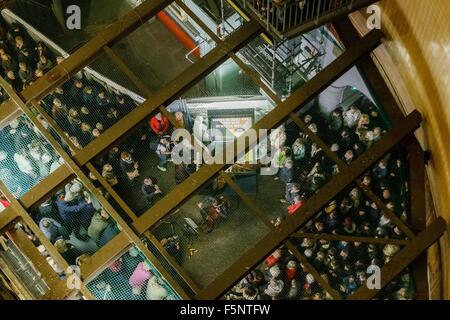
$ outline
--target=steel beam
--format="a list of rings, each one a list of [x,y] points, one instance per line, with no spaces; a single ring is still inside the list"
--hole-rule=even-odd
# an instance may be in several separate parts
[[[132,244],[129,238],[125,232],[121,232],[96,252],[92,255],[84,262],[80,265],[81,277],[82,280],[87,283],[100,273],[106,268],[108,264],[119,258],[128,248]]]
[[[412,240],[410,244],[404,248],[398,253],[382,268],[381,279],[381,285],[380,289],[370,289],[366,286],[362,286],[352,295],[347,298],[349,300],[369,300],[373,298],[405,269],[410,265],[424,252],[443,235],[446,230],[446,221],[441,217],[440,217],[432,223],[432,224],[419,234],[416,238]]]
[[[326,88],[348,70],[363,56],[377,47],[382,36],[382,33],[378,31],[373,31],[368,35],[358,41],[350,48],[333,62],[325,68],[314,78],[292,94],[292,95],[252,127],[256,130],[263,129],[270,129],[279,126],[289,114],[302,107]],[[179,205],[195,191],[227,166],[224,164],[211,164],[203,167],[181,184],[175,187],[171,193],[171,197],[166,197],[157,202],[154,206],[144,213],[133,225],[138,234],[142,234],[168,213]],[[234,159],[239,153],[229,147],[226,149],[227,159]],[[246,137],[244,133],[231,147],[245,144]],[[250,147],[256,144],[256,141],[250,141]]]
[[[297,232],[291,236],[295,238],[305,239],[303,238],[318,240],[340,241],[351,242],[371,243],[376,244],[392,244],[400,246],[405,246],[409,244],[411,240],[404,240],[384,238],[365,237],[359,236],[350,236],[337,234],[317,233],[309,233]]]
[[[280,231],[275,233],[270,233],[261,240],[215,280],[196,297],[196,299],[213,299],[219,297],[229,288],[246,274],[248,270],[255,267],[268,253],[273,251],[282,244],[282,242],[300,228],[318,212],[331,201],[345,188],[378,161],[394,147],[419,127],[422,119],[419,113],[415,111],[403,121],[402,125],[395,127],[379,141],[373,145],[371,149],[359,157],[348,167],[335,176],[302,206],[296,214],[285,221],[280,227]]]
[[[314,279],[320,284],[323,289],[327,291],[334,300],[343,300],[342,295],[337,291],[329,284],[327,280],[325,280],[313,265],[309,263],[308,259],[302,254],[300,252],[294,244],[288,239],[285,243],[290,252],[295,256],[304,267],[306,271],[313,275]]]
[[[156,0],[154,1],[144,1],[137,7],[130,11],[111,25],[102,31],[66,59],[60,64],[56,66],[31,86],[28,87],[19,94],[26,103],[32,100],[38,100],[44,97],[57,87],[69,79],[96,58],[102,52],[103,47],[114,44],[143,24],[172,2],[172,0]]]
[[[166,105],[193,86],[197,82],[227,59],[229,53],[238,50],[254,37],[260,29],[259,25],[254,22],[249,22],[212,50],[200,60],[189,67],[162,89],[155,93],[146,101],[141,105],[136,108],[82,150],[75,155],[74,159],[79,165],[83,165],[103,151],[107,149],[117,141],[121,137],[137,126],[154,112],[162,105]]]

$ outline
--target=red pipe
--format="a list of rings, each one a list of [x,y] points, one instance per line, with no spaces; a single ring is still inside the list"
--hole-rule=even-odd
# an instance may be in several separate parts
[[[195,57],[200,58],[200,50],[197,45],[189,35],[167,14],[162,11],[157,14],[157,18],[166,26],[169,31],[173,33],[176,37],[189,51],[194,50],[192,53]]]

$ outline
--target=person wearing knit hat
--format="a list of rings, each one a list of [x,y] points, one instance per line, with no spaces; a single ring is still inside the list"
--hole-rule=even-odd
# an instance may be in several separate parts
[[[276,279],[280,276],[281,272],[280,267],[277,265],[272,266],[269,270],[269,271],[271,278]]]
[[[315,280],[313,275],[309,273],[308,273],[305,278],[307,283],[311,285],[315,283]]]
[[[284,282],[281,280],[271,279],[267,287],[264,291],[264,293],[268,296],[272,298],[272,300],[276,300],[276,298],[280,295],[283,290],[284,286]]]
[[[285,273],[286,274],[285,276],[288,281],[292,281],[296,277],[297,273],[297,263],[293,260],[291,260],[287,263]]]
[[[281,257],[281,251],[280,249],[276,249],[265,261],[265,262],[267,269],[268,269],[278,263],[278,262]]]
[[[307,249],[304,251],[304,255],[308,258],[312,257],[313,253],[313,252],[311,249]]]

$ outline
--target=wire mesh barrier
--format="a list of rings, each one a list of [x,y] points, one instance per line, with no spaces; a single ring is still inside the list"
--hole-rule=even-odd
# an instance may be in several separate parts
[[[61,165],[61,161],[60,157],[50,145],[40,134],[27,117],[23,115],[10,122],[7,126],[0,130],[0,178],[17,199],[19,198],[55,170]]]
[[[84,259],[93,254],[116,236],[119,232],[118,226],[108,213],[91,193],[87,191],[81,182],[76,179],[67,184],[53,196],[45,201],[36,209],[31,214],[33,219],[50,242],[57,248],[58,252],[62,255],[69,265],[80,265]]]
[[[167,117],[160,113],[150,117],[149,121],[136,128],[127,138],[109,150],[105,155],[100,157],[93,162],[99,172],[106,181],[126,202],[135,213],[139,215],[146,211],[173,188],[176,184],[175,179],[169,179],[175,175],[175,167],[171,162],[170,152],[174,146],[171,136],[173,128]],[[184,116],[181,112],[180,120],[184,121]]]
[[[193,194],[187,201],[176,210],[165,217],[157,224],[150,231],[177,263],[193,280],[197,284],[202,287],[208,285],[236,260],[250,247],[270,232],[270,228],[237,194],[229,195],[225,192],[229,188],[226,182],[218,175],[198,191]],[[215,251],[215,259],[210,258],[211,250]]]
[[[87,72],[82,72],[59,87],[53,92],[39,102],[47,114],[53,118],[61,129],[65,139],[69,139],[76,148],[81,149],[103,133],[137,106],[137,102],[127,94],[124,94],[114,86],[110,85],[101,81]],[[106,63],[106,57],[102,55],[96,60],[101,60]],[[120,74],[116,73],[116,77],[123,77]]]
[[[294,254],[288,250],[284,245],[266,258],[264,262],[254,269],[241,280],[224,295],[221,299],[230,300],[333,300],[332,297],[313,276],[305,265],[298,261]]]
[[[129,250],[103,270],[100,274],[88,283],[87,287],[98,300],[180,300],[180,296],[175,291],[167,282],[149,260],[133,245]]]

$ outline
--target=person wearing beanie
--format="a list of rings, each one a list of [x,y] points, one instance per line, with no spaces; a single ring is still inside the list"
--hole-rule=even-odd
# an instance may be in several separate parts
[[[280,249],[276,249],[265,261],[265,262],[267,269],[271,268],[273,266],[278,263],[278,262],[281,257],[281,251]]]
[[[284,282],[281,280],[272,279],[269,283],[264,292],[267,296],[271,297],[272,300],[276,300],[279,295],[280,295],[284,288]]]
[[[297,263],[293,260],[291,260],[287,263],[285,273],[285,277],[287,281],[291,281],[295,279],[297,274]]]

